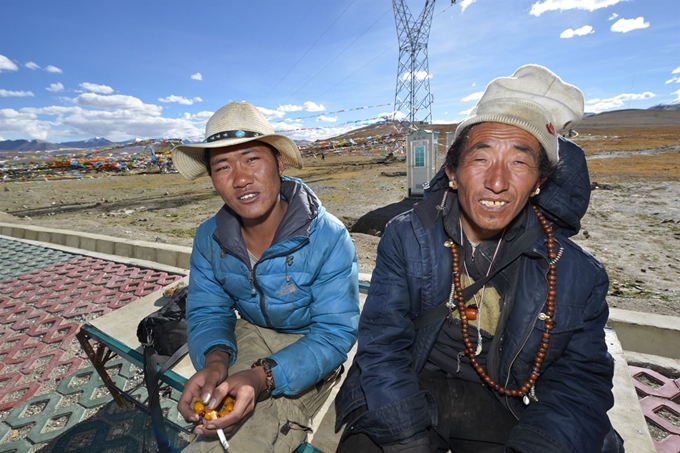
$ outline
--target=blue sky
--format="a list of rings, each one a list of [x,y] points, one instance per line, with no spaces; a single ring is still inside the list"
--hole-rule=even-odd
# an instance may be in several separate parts
[[[296,139],[326,138],[392,113],[396,86],[399,48],[391,0],[278,0],[130,0],[104,1],[80,0],[2,0],[2,37],[0,41],[0,140],[37,139],[59,142],[101,137],[114,141],[153,138],[203,139],[205,122],[216,109],[231,101],[248,101],[259,107],[277,129]],[[464,119],[491,78],[508,75],[527,62],[544,65],[584,91],[587,113],[680,102],[680,0],[469,0],[441,0],[435,4],[428,49],[430,90],[433,96],[432,117],[435,123],[453,123]],[[406,1],[414,18],[423,10],[425,0]]]

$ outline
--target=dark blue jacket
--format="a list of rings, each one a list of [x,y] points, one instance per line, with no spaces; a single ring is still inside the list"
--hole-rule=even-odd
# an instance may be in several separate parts
[[[436,423],[436,404],[429,393],[419,389],[417,374],[423,368],[444,320],[415,330],[414,320],[448,299],[451,283],[451,257],[449,249],[443,245],[447,238],[437,206],[441,201],[446,181],[440,174],[433,180],[430,195],[410,211],[394,218],[388,225],[378,247],[378,257],[367,299],[360,318],[358,351],[353,365],[336,400],[338,426],[352,410],[365,405],[368,411],[349,424],[344,435],[364,432],[380,445],[406,440]],[[612,388],[613,364],[605,343],[604,328],[609,312],[605,299],[609,280],[601,263],[566,237],[577,232],[589,199],[590,188],[582,150],[574,145],[567,157],[562,148],[573,144],[563,141],[561,149],[563,159],[574,159],[575,163],[561,169],[552,185],[546,187],[549,215],[554,224],[556,241],[563,254],[557,263],[557,297],[551,341],[535,389],[537,401],[525,406],[519,398],[498,397],[519,420],[507,445],[523,452],[599,452],[611,426],[606,413],[613,405]],[[494,380],[507,387],[518,388],[528,377],[545,328],[538,315],[545,310],[548,262],[544,237],[533,244],[520,259],[517,288],[512,298],[514,305],[502,330],[497,331],[489,353],[488,372]],[[529,229],[537,220],[532,210],[527,206],[525,227]]]

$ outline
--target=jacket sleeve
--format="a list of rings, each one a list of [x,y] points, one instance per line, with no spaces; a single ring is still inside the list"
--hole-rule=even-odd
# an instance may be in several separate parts
[[[236,340],[234,332],[236,317],[234,309],[235,305],[231,297],[227,295],[215,276],[212,263],[209,259],[211,243],[211,230],[209,221],[200,226],[196,234],[190,261],[189,287],[187,301],[187,324],[189,352],[194,367],[199,370],[205,366],[205,351],[215,345],[226,345],[231,351],[230,366],[236,361]]]
[[[360,383],[366,399],[368,411],[352,429],[365,432],[378,444],[394,443],[421,433],[436,419],[436,408],[428,393],[420,391],[417,375],[413,368],[412,348],[416,336],[411,311],[412,297],[419,297],[419,288],[409,288],[407,279],[409,272],[408,260],[423,262],[416,257],[406,257],[404,247],[416,240],[409,221],[402,218],[400,222],[391,221],[388,225],[378,247],[376,266],[373,272],[368,296],[361,315],[359,327],[359,344],[355,361],[361,372]],[[419,253],[419,246],[409,248]]]
[[[347,354],[356,342],[359,312],[358,265],[354,245],[344,225],[339,222],[326,219],[323,228],[312,233],[308,247],[322,255],[318,258],[319,267],[311,287],[312,299],[310,306],[311,325],[308,332],[295,342],[270,356],[278,364],[272,369],[275,385],[272,395],[296,395],[320,381],[347,359]]]
[[[521,415],[520,420],[509,436],[508,446],[524,453],[555,452],[600,452],[605,438],[611,427],[606,413],[613,405],[612,385],[613,371],[613,361],[607,350],[604,328],[608,317],[608,308],[605,298],[608,287],[608,279],[601,265],[594,260],[587,265],[579,265],[571,282],[579,282],[592,288],[584,305],[577,304],[566,306],[562,310],[578,312],[580,316],[570,316],[583,322],[574,329],[566,345],[558,351],[551,353],[559,356],[540,374],[535,387],[538,402],[531,402]],[[572,321],[566,320],[567,325]]]

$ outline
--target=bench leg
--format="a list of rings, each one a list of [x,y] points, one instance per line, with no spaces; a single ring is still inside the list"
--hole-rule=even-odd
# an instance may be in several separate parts
[[[108,361],[114,358],[116,354],[101,343],[93,339],[85,332],[81,328],[76,335],[76,337],[80,343],[82,348],[98,373],[107,388],[119,407],[128,407],[125,401],[122,397],[119,390],[112,381],[106,370],[105,366]],[[97,346],[93,347],[91,340]]]

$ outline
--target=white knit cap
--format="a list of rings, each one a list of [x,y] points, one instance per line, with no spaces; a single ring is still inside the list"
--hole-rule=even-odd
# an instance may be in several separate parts
[[[459,124],[454,134],[454,141],[458,138],[460,133],[468,126],[484,122],[498,122],[518,127],[532,134],[544,147],[551,163],[559,162],[557,133],[573,127],[581,121],[584,111],[584,98],[582,92],[575,86],[565,83],[555,74],[547,68],[537,65],[530,64],[520,67],[512,76],[496,78],[489,83],[482,97],[466,119]]]
[[[187,179],[192,180],[207,174],[207,170],[205,158],[205,150],[235,145],[251,141],[257,141],[266,143],[277,149],[281,154],[286,164],[299,169],[302,168],[302,159],[298,148],[294,141],[283,135],[276,134],[273,128],[258,109],[250,103],[244,102],[232,102],[222,107],[213,114],[206,124],[205,138],[207,143],[188,145],[177,145],[172,151],[173,162],[179,173]]]

